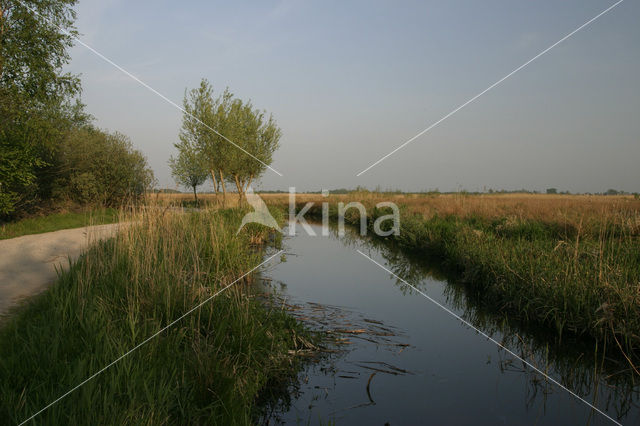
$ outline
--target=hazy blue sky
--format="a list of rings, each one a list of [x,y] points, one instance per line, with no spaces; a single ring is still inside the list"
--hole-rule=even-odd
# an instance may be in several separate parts
[[[180,104],[186,88],[195,87],[203,76],[210,80],[217,92],[227,86],[237,95],[273,113],[284,133],[273,166],[284,174],[282,178],[267,170],[258,187],[266,190],[296,186],[301,190],[364,186],[413,190],[437,188],[441,190],[497,188],[566,189],[571,191],[640,190],[640,3],[628,0],[363,176],[355,177],[358,172],[615,2],[608,0],[543,1],[424,1],[420,2],[364,1],[260,1],[254,2],[79,0],[77,25],[84,41]],[[71,71],[82,74],[84,101],[100,127],[126,133],[147,156],[162,187],[174,187],[167,164],[180,125],[181,113],[79,45],[72,49]]]

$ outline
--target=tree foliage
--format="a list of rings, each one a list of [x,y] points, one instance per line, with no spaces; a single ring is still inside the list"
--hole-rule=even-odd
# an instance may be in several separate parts
[[[199,87],[186,92],[183,104],[185,112],[180,133],[181,142],[190,144],[201,159],[203,165],[208,169],[214,183],[214,189],[218,192],[218,186],[226,193],[226,184],[234,184],[241,198],[252,181],[259,178],[271,162],[273,154],[278,147],[281,131],[272,116],[263,111],[254,108],[251,102],[238,99],[227,89],[214,99],[213,89],[207,80],[203,78]]]
[[[208,170],[203,161],[203,158],[187,140],[183,140],[175,145],[178,150],[178,156],[170,158],[169,162],[172,174],[177,183],[186,187],[192,188],[194,195],[195,201],[197,201],[197,187],[203,184],[206,180],[209,174]]]
[[[65,99],[78,93],[80,89],[80,82],[77,76],[62,72],[63,67],[71,60],[67,49],[73,45],[73,36],[77,35],[74,25],[76,14],[73,8],[78,0],[0,0],[0,86],[10,87],[36,101],[48,103],[54,98]]]
[[[56,198],[67,198],[80,203],[95,203],[107,206],[116,206],[127,201],[136,201],[143,197],[146,191],[154,182],[153,173],[147,164],[146,157],[139,151],[134,149],[129,138],[119,132],[111,133],[90,127],[72,129],[60,146],[57,164],[57,177],[53,185]]]
[[[150,180],[145,158],[138,152],[134,151],[122,135],[113,135],[90,128],[90,118],[79,101],[80,81],[78,77],[64,72],[63,67],[71,60],[68,51],[77,32],[74,27],[76,0],[0,0],[0,219],[5,219],[57,197],[68,198],[90,202],[101,200],[107,203],[115,203],[114,197],[135,194],[130,181],[134,177],[143,179],[135,185],[146,185]],[[108,173],[99,170],[107,165],[114,167],[111,177],[120,176],[123,168],[131,167],[126,186],[116,179],[114,190],[106,190],[104,178]],[[69,159],[71,146],[86,151],[88,160],[72,166]],[[113,150],[111,159],[101,155],[101,150]],[[89,165],[90,161],[103,163]]]
[[[229,138],[244,149],[243,151],[234,147],[228,148],[229,158],[227,165],[229,175],[233,177],[238,193],[242,196],[252,181],[264,173],[267,165],[271,164],[273,154],[278,146],[281,132],[272,116],[267,117],[265,112],[254,108],[250,101],[244,102],[239,99],[234,99],[226,119],[228,124],[225,129]]]

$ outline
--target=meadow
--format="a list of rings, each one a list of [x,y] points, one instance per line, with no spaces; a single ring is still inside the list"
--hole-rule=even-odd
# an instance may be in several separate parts
[[[144,209],[124,215],[121,220],[133,224],[124,228],[113,238],[94,245],[47,291],[35,297],[2,320],[0,331],[0,418],[16,424],[22,422],[113,361],[261,263],[266,245],[278,246],[278,236],[259,226],[249,226],[236,236],[243,212],[239,210],[220,210],[183,214],[165,209]],[[35,420],[42,424],[253,424],[270,402],[277,402],[297,370],[298,361],[291,353],[309,345],[312,336],[286,312],[257,300],[252,289],[253,273],[244,278],[40,414]]]

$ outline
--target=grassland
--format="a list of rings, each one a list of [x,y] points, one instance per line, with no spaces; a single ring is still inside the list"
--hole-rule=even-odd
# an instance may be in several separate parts
[[[93,247],[59,278],[56,284],[5,319],[0,328],[0,418],[9,423],[20,423],[152,335],[219,290],[259,264],[264,256],[260,247],[272,236],[263,228],[249,226],[235,236],[243,211],[225,210],[180,214],[162,209],[153,209],[124,218],[133,224],[113,238]],[[35,421],[39,424],[251,424],[260,415],[262,402],[279,397],[271,391],[285,388],[295,371],[297,362],[289,352],[308,344],[308,335],[298,323],[281,310],[270,308],[254,298],[249,288],[250,276],[239,282],[40,414]]]
[[[97,225],[117,222],[119,213],[116,209],[109,208],[84,211],[82,212],[64,212],[27,218],[14,222],[0,224],[0,240],[5,239],[14,238],[19,236],[57,231],[58,230],[76,228],[92,225]]]
[[[628,359],[631,368],[637,373],[640,354],[640,201],[631,196],[583,196],[518,194],[498,195],[470,195],[460,194],[438,195],[403,195],[362,192],[324,199],[307,195],[298,199],[300,206],[309,201],[315,201],[315,206],[308,214],[321,215],[320,203],[329,201],[331,214],[335,219],[337,202],[359,201],[367,206],[369,230],[376,218],[388,212],[374,208],[376,203],[387,200],[396,202],[401,208],[401,235],[386,238],[389,242],[413,253],[441,262],[487,306],[520,322],[541,326],[556,333],[559,339],[566,333],[593,339]],[[346,222],[359,225],[360,217],[354,208],[346,213]],[[287,196],[266,196],[272,203],[284,206]]]

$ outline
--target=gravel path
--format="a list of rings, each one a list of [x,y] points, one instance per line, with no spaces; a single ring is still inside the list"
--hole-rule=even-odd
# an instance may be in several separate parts
[[[110,224],[63,230],[41,234],[29,235],[0,241],[0,315],[25,298],[41,292],[54,282],[57,276],[56,268],[68,268],[70,257],[73,261],[85,250],[90,242],[111,236],[116,232],[119,224]]]

